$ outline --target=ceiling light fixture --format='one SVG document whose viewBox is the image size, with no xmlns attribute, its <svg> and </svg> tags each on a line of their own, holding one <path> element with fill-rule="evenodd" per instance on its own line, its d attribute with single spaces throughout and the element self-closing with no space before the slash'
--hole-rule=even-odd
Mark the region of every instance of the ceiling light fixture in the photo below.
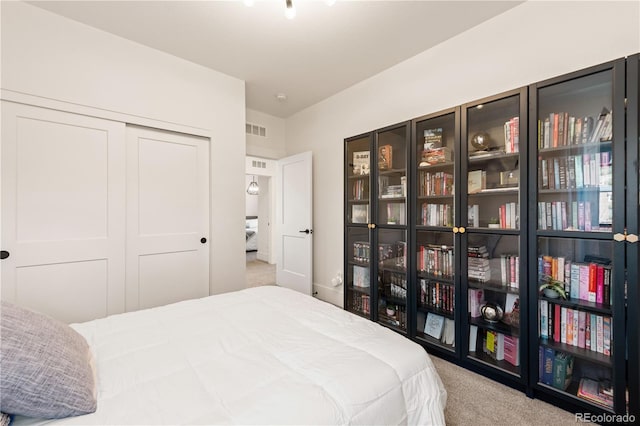
<svg viewBox="0 0 640 426">
<path fill-rule="evenodd" d="M 252 182 L 249 185 L 246 192 L 250 195 L 258 195 L 259 193 L 259 186 L 257 182 L 255 180 L 255 174 L 252 178 Z"/>
<path fill-rule="evenodd" d="M 284 0 L 286 1 L 286 5 L 285 16 L 289 19 L 293 19 L 296 15 L 296 11 L 292 0 Z"/>
<path fill-rule="evenodd" d="M 277 93 L 275 96 L 278 101 L 283 102 L 287 100 L 287 95 L 283 93 Z"/>
</svg>

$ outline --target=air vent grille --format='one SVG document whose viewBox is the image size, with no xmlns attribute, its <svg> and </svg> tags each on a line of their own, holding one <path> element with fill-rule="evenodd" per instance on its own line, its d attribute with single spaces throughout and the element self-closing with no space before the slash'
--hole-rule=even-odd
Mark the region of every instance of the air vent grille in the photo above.
<svg viewBox="0 0 640 426">
<path fill-rule="evenodd" d="M 257 168 L 266 168 L 266 162 L 264 161 L 252 160 L 252 167 Z"/>
<path fill-rule="evenodd" d="M 245 128 L 247 134 L 249 134 L 262 137 L 266 137 L 266 128 L 262 126 L 250 123 L 246 123 Z"/>
</svg>

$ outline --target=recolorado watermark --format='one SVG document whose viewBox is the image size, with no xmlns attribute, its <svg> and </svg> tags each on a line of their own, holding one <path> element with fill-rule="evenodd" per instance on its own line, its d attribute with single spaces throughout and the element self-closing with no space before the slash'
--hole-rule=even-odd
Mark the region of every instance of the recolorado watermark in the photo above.
<svg viewBox="0 0 640 426">
<path fill-rule="evenodd" d="M 636 420 L 635 416 L 627 413 L 623 415 L 619 414 L 603 414 L 581 413 L 575 413 L 575 420 L 577 423 L 584 422 L 601 423 L 619 423 L 634 424 Z"/>
</svg>

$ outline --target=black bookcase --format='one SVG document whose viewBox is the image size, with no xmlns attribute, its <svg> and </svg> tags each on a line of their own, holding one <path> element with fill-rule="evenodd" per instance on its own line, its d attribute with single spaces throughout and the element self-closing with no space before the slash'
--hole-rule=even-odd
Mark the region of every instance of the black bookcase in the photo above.
<svg viewBox="0 0 640 426">
<path fill-rule="evenodd" d="M 632 414 L 640 419 L 640 296 L 639 189 L 640 55 L 634 55 L 433 113 L 345 140 L 345 309 L 382 324 L 420 343 L 431 353 L 572 411 L 602 414 Z M 381 167 L 380 156 L 382 147 L 391 148 L 393 161 Z M 364 173 L 353 160 L 363 152 L 370 161 Z M 595 338 L 591 341 L 591 322 L 595 327 Z"/>
</svg>

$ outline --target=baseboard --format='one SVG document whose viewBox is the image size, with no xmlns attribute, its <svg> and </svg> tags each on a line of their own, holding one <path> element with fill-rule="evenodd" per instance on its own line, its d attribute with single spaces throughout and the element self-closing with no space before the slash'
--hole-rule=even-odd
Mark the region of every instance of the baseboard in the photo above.
<svg viewBox="0 0 640 426">
<path fill-rule="evenodd" d="M 313 287 L 315 297 L 319 299 L 335 305 L 343 309 L 343 288 L 341 285 L 336 287 L 323 285 L 314 283 Z"/>
</svg>

